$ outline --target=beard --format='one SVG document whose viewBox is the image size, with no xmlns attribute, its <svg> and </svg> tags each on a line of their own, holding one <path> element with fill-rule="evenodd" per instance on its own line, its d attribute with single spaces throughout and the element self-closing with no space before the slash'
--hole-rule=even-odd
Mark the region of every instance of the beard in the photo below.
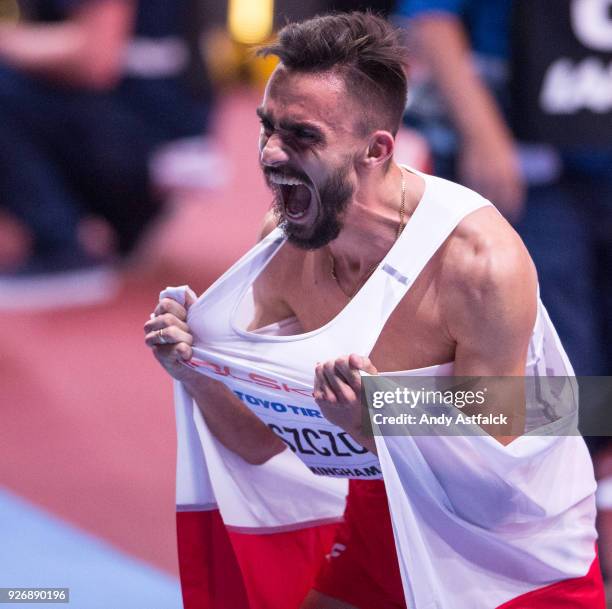
<svg viewBox="0 0 612 609">
<path fill-rule="evenodd" d="M 350 160 L 342 166 L 335 170 L 318 190 L 320 207 L 313 225 L 307 226 L 293 222 L 285 215 L 285 205 L 281 189 L 274 188 L 276 194 L 272 209 L 279 221 L 279 226 L 290 243 L 301 249 L 308 250 L 319 249 L 337 238 L 343 226 L 342 219 L 354 193 L 354 187 L 347 178 L 352 164 Z M 304 178 L 295 174 L 288 174 L 293 177 Z"/>
</svg>

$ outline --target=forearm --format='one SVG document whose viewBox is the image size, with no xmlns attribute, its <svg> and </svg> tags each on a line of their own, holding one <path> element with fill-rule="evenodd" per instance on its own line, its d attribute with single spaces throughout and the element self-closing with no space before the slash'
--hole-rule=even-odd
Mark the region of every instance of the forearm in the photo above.
<svg viewBox="0 0 612 609">
<path fill-rule="evenodd" d="M 460 20 L 451 16 L 441 16 L 432 14 L 415 18 L 410 27 L 410 36 L 416 56 L 424 63 L 429 70 L 447 105 L 451 116 L 459 132 L 464 139 L 476 139 L 486 135 L 510 137 L 510 133 L 494 98 L 481 80 L 474 68 L 465 31 Z"/>
<path fill-rule="evenodd" d="M 199 375 L 183 382 L 187 390 L 196 402 L 212 434 L 228 449 L 237 454 L 249 463 L 258 465 L 263 463 L 284 450 L 286 446 L 281 440 L 226 387 L 221 383 L 204 376 Z"/>
<path fill-rule="evenodd" d="M 63 22 L 39 24 L 22 23 L 0 26 L 0 58 L 17 69 L 71 86 L 102 89 L 112 86 L 119 77 L 126 42 L 132 23 L 134 6 L 127 0 L 107 0 L 103 2 L 93 2 L 85 5 L 71 18 Z"/>
<path fill-rule="evenodd" d="M 26 25 L 8 26 L 0 28 L 0 53 L 5 60 L 15 67 L 34 73 L 74 78 L 78 77 L 78 68 L 85 44 L 85 34 L 78 25 L 70 23 L 47 25 Z"/>
</svg>

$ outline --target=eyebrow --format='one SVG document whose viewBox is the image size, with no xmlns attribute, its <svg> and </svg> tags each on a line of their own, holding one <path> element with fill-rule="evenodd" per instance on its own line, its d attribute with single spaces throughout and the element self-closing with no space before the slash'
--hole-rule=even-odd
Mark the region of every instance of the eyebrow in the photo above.
<svg viewBox="0 0 612 609">
<path fill-rule="evenodd" d="M 318 126 L 313 123 L 305 121 L 304 122 L 296 121 L 281 120 L 278 124 L 283 131 L 294 132 L 294 133 L 301 130 L 307 130 L 311 132 L 316 136 L 322 140 L 324 140 L 324 133 Z M 274 125 L 273 116 L 263 110 L 263 107 L 257 107 L 256 112 L 257 116 L 262 120 Z"/>
</svg>

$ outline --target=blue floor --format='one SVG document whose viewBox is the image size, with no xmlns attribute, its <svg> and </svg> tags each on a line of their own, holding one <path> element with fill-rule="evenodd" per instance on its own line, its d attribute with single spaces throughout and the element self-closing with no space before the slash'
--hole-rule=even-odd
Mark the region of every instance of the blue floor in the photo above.
<svg viewBox="0 0 612 609">
<path fill-rule="evenodd" d="M 183 609 L 178 580 L 143 562 L 126 555 L 97 538 L 73 527 L 0 488 L 0 587 L 70 587 L 70 604 L 36 604 L 32 603 L 0 604 L 0 608 L 7 607 L 40 609 L 46 607 L 73 609 Z"/>
</svg>

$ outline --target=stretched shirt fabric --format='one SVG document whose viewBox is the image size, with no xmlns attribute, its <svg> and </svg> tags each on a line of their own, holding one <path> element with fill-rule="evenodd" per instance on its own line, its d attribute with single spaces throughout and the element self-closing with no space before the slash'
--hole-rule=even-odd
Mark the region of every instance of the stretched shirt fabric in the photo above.
<svg viewBox="0 0 612 609">
<path fill-rule="evenodd" d="M 341 430 L 324 419 L 311 394 L 315 363 L 350 353 L 370 354 L 387 320 L 429 260 L 464 217 L 490 203 L 472 191 L 447 181 L 419 173 L 427 184 L 422 198 L 404 231 L 363 287 L 337 316 L 316 331 L 282 336 L 245 330 L 253 314 L 252 284 L 285 241 L 279 229 L 273 231 L 231 268 L 189 308 L 188 322 L 194 335 L 194 355 L 188 366 L 225 384 L 288 445 L 288 449 L 262 466 L 251 466 L 216 442 L 183 389 L 177 385 L 179 440 L 177 502 L 184 507 L 216 501 L 226 525 L 244 530 L 285 530 L 327 522 L 340 516 L 348 478 L 369 479 L 384 476 L 406 600 L 412 609 L 492 609 L 522 595 L 557 582 L 586 575 L 595 559 L 595 483 L 590 459 L 583 440 L 577 435 L 564 435 L 575 423 L 575 411 L 551 428 L 535 430 L 504 447 L 488 435 L 436 437 L 416 436 L 376 436 L 379 459 L 366 452 Z M 529 349 L 526 375 L 572 376 L 573 372 L 543 305 L 538 301 L 538 315 Z M 451 363 L 392 374 L 446 376 L 454 373 Z"/>
</svg>

